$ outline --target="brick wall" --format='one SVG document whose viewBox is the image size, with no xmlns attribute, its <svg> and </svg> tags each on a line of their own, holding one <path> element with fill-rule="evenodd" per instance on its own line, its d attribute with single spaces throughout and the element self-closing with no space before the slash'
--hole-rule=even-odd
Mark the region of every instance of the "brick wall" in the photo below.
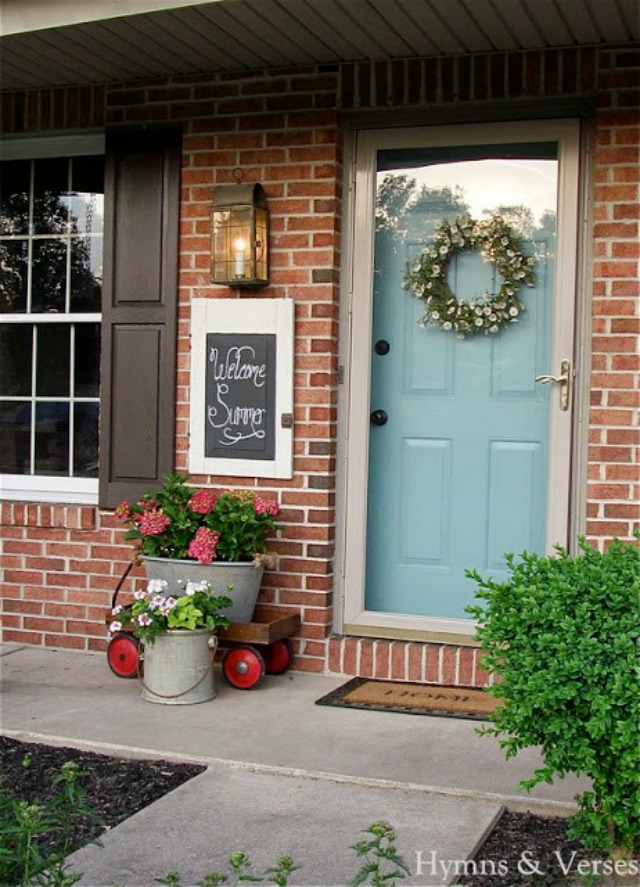
<svg viewBox="0 0 640 887">
<path fill-rule="evenodd" d="M 594 544 L 604 545 L 613 534 L 628 538 L 638 523 L 640 473 L 637 456 L 638 392 L 638 74 L 638 52 L 622 49 L 605 51 L 573 50 L 411 61 L 176 78 L 167 81 L 3 96 L 1 115 L 5 130 L 25 133 L 82 126 L 181 123 L 184 129 L 180 246 L 176 467 L 187 470 L 190 302 L 195 297 L 228 297 L 230 290 L 209 284 L 209 213 L 215 185 L 233 181 L 235 168 L 264 185 L 271 212 L 271 286 L 259 296 L 290 297 L 296 301 L 295 380 L 295 476 L 262 487 L 283 502 L 283 532 L 273 547 L 279 563 L 263 580 L 263 599 L 302 609 L 303 628 L 295 643 L 297 669 L 458 683 L 485 683 L 476 649 L 441 644 L 331 637 L 334 579 L 338 322 L 342 170 L 340 109 L 381 110 L 406 107 L 424 109 L 426 123 L 430 107 L 460 104 L 462 118 L 469 104 L 521 98 L 593 96 L 597 99 L 594 199 L 593 364 L 589 454 L 588 533 Z M 106 646 L 104 615 L 130 553 L 111 514 L 91 507 L 11 504 L 3 505 L 5 640 L 98 651 Z M 221 485 L 254 485 L 247 479 L 215 478 Z"/>
<path fill-rule="evenodd" d="M 589 456 L 587 534 L 601 546 L 614 536 L 629 538 L 640 526 L 640 287 L 639 282 L 640 220 L 640 53 L 637 49 L 602 52 L 600 60 L 598 106 L 595 124 L 595 164 L 593 246 L 594 252 L 593 281 L 591 408 L 589 418 Z"/>
</svg>

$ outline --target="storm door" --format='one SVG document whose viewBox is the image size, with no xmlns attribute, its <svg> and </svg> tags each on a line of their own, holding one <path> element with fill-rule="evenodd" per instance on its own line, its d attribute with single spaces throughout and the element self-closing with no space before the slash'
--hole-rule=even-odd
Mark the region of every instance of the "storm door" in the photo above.
<svg viewBox="0 0 640 887">
<path fill-rule="evenodd" d="M 351 379 L 350 453 L 362 467 L 350 470 L 349 493 L 362 507 L 351 511 L 351 540 L 359 539 L 362 564 L 347 556 L 347 622 L 471 632 L 466 608 L 473 598 L 473 584 L 464 574 L 471 567 L 499 579 L 505 575 L 505 552 L 544 551 L 556 542 L 566 543 L 569 491 L 576 204 L 575 130 L 572 124 L 543 124 L 367 132 L 359 139 L 356 169 L 356 230 L 354 242 L 354 284 Z M 356 379 L 355 367 L 367 367 L 366 383 Z"/>
</svg>

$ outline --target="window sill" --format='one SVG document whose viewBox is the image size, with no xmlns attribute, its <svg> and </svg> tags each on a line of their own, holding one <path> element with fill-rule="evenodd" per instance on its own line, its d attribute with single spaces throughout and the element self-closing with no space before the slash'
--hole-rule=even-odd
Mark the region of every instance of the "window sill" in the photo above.
<svg viewBox="0 0 640 887">
<path fill-rule="evenodd" d="M 98 479 L 91 479 L 12 475 L 0 475 L 0 498 L 6 501 L 98 505 Z"/>
</svg>

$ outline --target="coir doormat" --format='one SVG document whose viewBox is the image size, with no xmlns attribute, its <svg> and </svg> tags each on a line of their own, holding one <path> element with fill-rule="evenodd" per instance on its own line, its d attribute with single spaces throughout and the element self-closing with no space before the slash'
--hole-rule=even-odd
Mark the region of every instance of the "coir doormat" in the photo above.
<svg viewBox="0 0 640 887">
<path fill-rule="evenodd" d="M 327 695 L 317 700 L 316 704 L 329 706 L 397 712 L 412 714 L 488 720 L 498 704 L 498 700 L 487 692 L 476 688 L 415 683 L 397 682 L 356 677 Z"/>
</svg>

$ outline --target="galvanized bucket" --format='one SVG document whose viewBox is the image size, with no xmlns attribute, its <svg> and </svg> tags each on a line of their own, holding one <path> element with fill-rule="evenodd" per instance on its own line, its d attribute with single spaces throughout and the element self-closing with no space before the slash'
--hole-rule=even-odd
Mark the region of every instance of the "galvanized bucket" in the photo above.
<svg viewBox="0 0 640 887">
<path fill-rule="evenodd" d="M 148 579 L 166 580 L 168 584 L 166 594 L 177 596 L 183 594 L 183 584 L 189 581 L 197 582 L 206 581 L 210 583 L 214 594 L 228 596 L 232 601 L 232 606 L 222 612 L 233 622 L 251 622 L 264 571 L 264 565 L 255 565 L 251 562 L 218 562 L 204 565 L 192 560 L 149 557 L 145 555 L 141 557 Z"/>
<path fill-rule="evenodd" d="M 144 650 L 144 675 L 141 679 L 143 700 L 154 703 L 181 705 L 200 703 L 213 699 L 216 694 L 214 679 L 213 661 L 218 638 L 206 628 L 193 630 L 169 630 L 158 635 L 152 645 L 146 644 Z"/>
</svg>

